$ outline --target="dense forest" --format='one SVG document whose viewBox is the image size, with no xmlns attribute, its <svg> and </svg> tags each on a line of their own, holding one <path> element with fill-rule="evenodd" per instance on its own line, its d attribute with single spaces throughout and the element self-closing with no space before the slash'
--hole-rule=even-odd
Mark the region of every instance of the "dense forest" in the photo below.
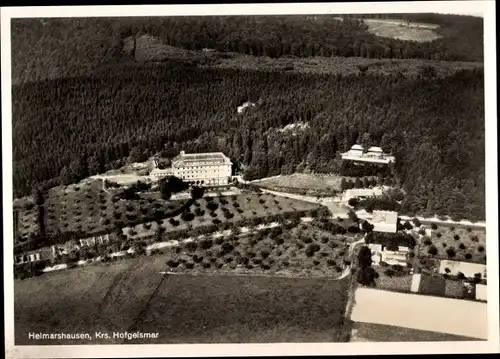
<svg viewBox="0 0 500 359">
<path fill-rule="evenodd" d="M 191 50 L 214 49 L 224 52 L 233 52 L 269 57 L 292 56 L 304 57 L 325 56 L 407 59 L 411 58 L 439 60 L 483 61 L 483 18 L 467 16 L 430 14 L 358 15 L 277 16 L 232 16 L 121 18 L 12 19 L 12 59 L 13 83 L 19 83 L 73 76 L 86 75 L 95 68 L 121 59 L 124 39 L 141 34 L 148 34 L 159 38 L 166 44 Z M 423 43 L 378 37 L 370 33 L 362 18 L 378 18 L 383 17 L 435 24 L 441 26 L 435 31 L 442 37 L 434 41 Z"/>
<path fill-rule="evenodd" d="M 24 195 L 40 184 L 51 186 L 61 183 L 68 183 L 118 165 L 122 159 L 141 160 L 160 150 L 169 157 L 181 151 L 222 151 L 246 166 L 246 178 L 255 178 L 310 169 L 319 172 L 340 172 L 339 152 L 347 150 L 355 143 L 380 146 L 397 157 L 394 170 L 407 194 L 401 208 L 407 212 L 453 214 L 474 219 L 484 219 L 484 146 L 484 95 L 482 70 L 462 71 L 444 79 L 425 77 L 410 79 L 399 75 L 389 76 L 362 74 L 355 76 L 308 75 L 291 73 L 204 69 L 173 63 L 133 64 L 110 67 L 89 77 L 80 77 L 37 82 L 13 87 L 13 144 L 15 196 Z M 276 130 L 297 121 L 307 122 L 309 126 L 300 130 L 300 136 Z M 257 106 L 237 115 L 236 107 L 246 100 L 256 101 Z"/>
</svg>

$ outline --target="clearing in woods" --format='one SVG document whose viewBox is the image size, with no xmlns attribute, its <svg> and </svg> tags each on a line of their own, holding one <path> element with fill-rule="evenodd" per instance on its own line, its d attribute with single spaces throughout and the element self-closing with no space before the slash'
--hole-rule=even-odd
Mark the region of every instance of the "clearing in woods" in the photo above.
<svg viewBox="0 0 500 359">
<path fill-rule="evenodd" d="M 281 188 L 306 189 L 329 191 L 340 190 L 340 186 L 342 177 L 338 176 L 318 176 L 310 174 L 303 174 L 295 173 L 297 174 L 285 175 L 259 180 L 252 182 L 264 188 L 278 190 Z"/>
<path fill-rule="evenodd" d="M 401 20 L 391 20 L 369 19 L 363 19 L 364 23 L 369 27 L 368 31 L 376 36 L 393 38 L 406 41 L 429 42 L 442 37 L 433 30 L 440 27 L 438 25 L 430 24 L 408 22 Z"/>
</svg>

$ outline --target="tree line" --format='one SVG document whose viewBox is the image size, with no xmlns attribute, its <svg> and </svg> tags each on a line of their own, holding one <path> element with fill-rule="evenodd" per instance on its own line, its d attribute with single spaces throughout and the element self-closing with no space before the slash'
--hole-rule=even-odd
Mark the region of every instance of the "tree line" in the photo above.
<svg viewBox="0 0 500 359">
<path fill-rule="evenodd" d="M 115 64 L 131 57 L 123 51 L 125 39 L 146 34 L 160 38 L 165 44 L 192 50 L 212 49 L 224 52 L 233 52 L 259 56 L 279 57 L 286 56 L 308 57 L 317 56 L 331 56 L 404 59 L 411 58 L 440 60 L 483 61 L 483 19 L 475 17 L 432 14 L 355 14 L 357 15 L 229 16 L 168 17 L 112 18 L 92 18 L 12 19 L 12 75 L 14 84 L 58 78 L 87 75 L 97 68 Z M 367 24 L 362 21 L 366 18 L 384 18 L 433 23 L 441 26 L 435 31 L 442 37 L 434 41 L 422 43 L 375 36 L 369 32 Z"/>
</svg>

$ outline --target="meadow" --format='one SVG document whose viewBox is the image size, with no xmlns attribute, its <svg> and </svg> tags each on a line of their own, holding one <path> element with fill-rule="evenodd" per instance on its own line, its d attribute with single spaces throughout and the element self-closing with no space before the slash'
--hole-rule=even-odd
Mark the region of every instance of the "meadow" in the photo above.
<svg viewBox="0 0 500 359">
<path fill-rule="evenodd" d="M 159 338 L 145 340 L 140 343 L 160 344 L 170 343 L 307 342 L 336 342 L 342 329 L 347 293 L 348 280 L 270 278 L 269 277 L 164 275 L 166 256 L 139 257 L 102 266 L 90 266 L 15 282 L 15 345 L 102 344 L 139 343 L 122 339 L 104 339 L 94 338 L 91 342 L 83 341 L 32 340 L 28 338 L 28 332 L 105 332 L 124 331 L 159 332 Z"/>
</svg>

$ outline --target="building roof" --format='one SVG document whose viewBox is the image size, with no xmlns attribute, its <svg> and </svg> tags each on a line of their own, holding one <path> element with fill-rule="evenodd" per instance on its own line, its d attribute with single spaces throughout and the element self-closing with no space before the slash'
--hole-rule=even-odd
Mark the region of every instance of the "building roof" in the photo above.
<svg viewBox="0 0 500 359">
<path fill-rule="evenodd" d="M 375 187 L 373 188 L 353 189 L 349 189 L 345 191 L 345 195 L 346 197 L 365 196 L 373 196 L 382 195 L 383 193 L 382 189 L 379 187 Z"/>
<path fill-rule="evenodd" d="M 374 147 L 370 147 L 368 150 L 368 152 L 372 152 L 381 153 L 383 152 L 381 148 L 379 147 L 378 147 L 372 146 Z"/>
<path fill-rule="evenodd" d="M 363 147 L 361 145 L 357 144 L 356 144 L 352 146 L 351 149 L 352 150 L 363 150 Z"/>
<path fill-rule="evenodd" d="M 173 167 L 184 166 L 200 166 L 212 164 L 231 164 L 231 161 L 222 152 L 202 153 L 197 153 L 187 154 L 182 150 L 181 153 L 172 160 Z"/>
<path fill-rule="evenodd" d="M 398 216 L 397 212 L 391 211 L 380 211 L 374 210 L 371 223 L 374 225 L 373 231 L 380 232 L 393 233 L 397 232 L 397 224 Z"/>
</svg>

